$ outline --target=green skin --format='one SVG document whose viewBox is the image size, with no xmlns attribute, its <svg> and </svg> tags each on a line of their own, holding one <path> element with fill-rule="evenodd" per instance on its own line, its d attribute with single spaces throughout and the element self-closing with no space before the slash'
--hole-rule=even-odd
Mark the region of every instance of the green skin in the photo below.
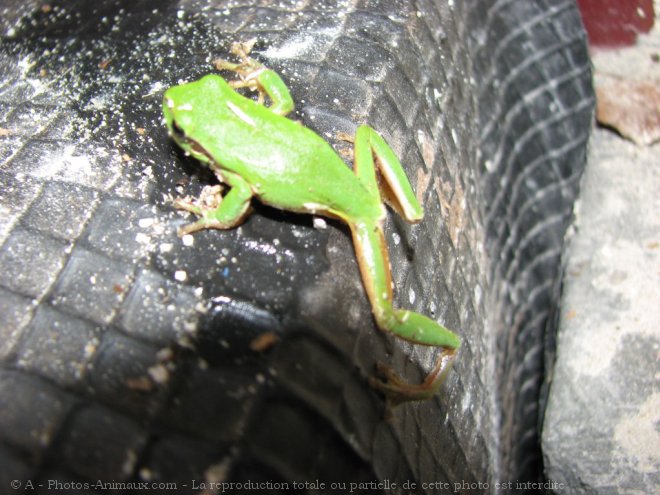
<svg viewBox="0 0 660 495">
<path fill-rule="evenodd" d="M 455 334 L 426 316 L 411 311 L 394 309 L 389 258 L 382 227 L 386 213 L 381 196 L 409 223 L 421 222 L 423 212 L 401 165 L 393 151 L 376 131 L 365 125 L 358 127 L 354 140 L 354 168 L 350 169 L 327 142 L 311 130 L 285 117 L 295 107 L 289 91 L 280 77 L 240 51 L 241 64 L 220 61 L 217 68 L 233 70 L 242 78 L 229 84 L 219 75 L 208 75 L 196 81 L 172 87 L 165 92 L 163 110 L 170 135 L 183 150 L 208 166 L 230 190 L 222 197 L 218 188 L 198 200 L 177 199 L 175 205 L 198 216 L 198 221 L 181 229 L 181 234 L 207 229 L 230 229 L 241 223 L 248 213 L 252 196 L 263 203 L 279 209 L 340 219 L 350 227 L 363 281 L 378 327 L 412 343 L 444 348 L 433 370 L 421 384 L 407 384 L 388 367 L 378 365 L 383 379 L 370 377 L 370 384 L 385 393 L 392 404 L 434 396 L 449 370 L 460 341 Z M 246 98 L 234 90 L 240 86 L 259 91 L 259 102 Z M 270 106 L 264 106 L 264 92 L 272 102 Z"/>
</svg>

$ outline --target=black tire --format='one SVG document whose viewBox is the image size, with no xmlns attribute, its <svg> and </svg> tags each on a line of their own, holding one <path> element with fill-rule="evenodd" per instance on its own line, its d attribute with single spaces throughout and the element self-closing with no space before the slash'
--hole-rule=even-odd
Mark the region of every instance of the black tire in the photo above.
<svg viewBox="0 0 660 495">
<path fill-rule="evenodd" d="M 574 2 L 437 2 L 394 0 L 360 0 L 350 11 L 340 2 L 216 2 L 93 2 L 10 3 L 2 23 L 0 107 L 0 141 L 0 204 L 7 213 L 0 224 L 0 490 L 33 484 L 47 489 L 101 488 L 93 483 L 173 482 L 181 492 L 199 492 L 200 482 L 243 483 L 233 491 L 260 486 L 281 492 L 313 492 L 346 492 L 332 483 L 356 483 L 357 492 L 428 493 L 452 490 L 491 492 L 497 481 L 542 480 L 538 427 L 560 283 L 563 242 L 584 163 L 594 101 L 584 34 Z M 351 132 L 364 121 L 382 133 L 400 157 L 425 205 L 426 221 L 413 228 L 390 213 L 387 225 L 397 303 L 437 318 L 464 338 L 455 367 L 441 393 L 433 400 L 398 407 L 386 421 L 382 397 L 366 385 L 377 361 L 388 362 L 412 381 L 420 381 L 438 351 L 414 347 L 375 330 L 346 228 L 331 221 L 325 230 L 311 219 L 258 206 L 240 230 L 196 233 L 193 246 L 184 246 L 174 231 L 189 220 L 173 211 L 167 197 L 196 192 L 211 179 L 173 147 L 160 120 L 162 88 L 213 71 L 208 57 L 227 57 L 230 42 L 258 38 L 254 54 L 285 78 L 298 105 L 296 117 L 341 149 L 337 131 Z M 255 350 L 255 337 L 278 340 Z"/>
</svg>

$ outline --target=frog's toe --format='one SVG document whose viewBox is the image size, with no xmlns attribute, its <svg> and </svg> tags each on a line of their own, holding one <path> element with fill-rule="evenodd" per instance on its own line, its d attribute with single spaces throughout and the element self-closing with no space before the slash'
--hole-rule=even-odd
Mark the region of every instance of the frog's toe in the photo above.
<svg viewBox="0 0 660 495">
<path fill-rule="evenodd" d="M 193 200 L 189 197 L 181 197 L 174 199 L 173 204 L 175 208 L 190 212 L 199 215 L 201 214 L 201 208 L 194 204 Z"/>
<path fill-rule="evenodd" d="M 452 366 L 456 351 L 455 349 L 444 349 L 437 361 L 433 369 L 426 377 L 422 383 L 417 384 L 413 384 L 406 381 L 397 374 L 392 367 L 380 362 L 376 363 L 376 369 L 379 377 L 371 376 L 367 379 L 370 386 L 385 395 L 388 405 L 395 406 L 405 402 L 417 401 L 429 399 L 433 397 L 444 382 Z"/>
<path fill-rule="evenodd" d="M 387 401 L 388 405 L 395 406 L 407 402 L 423 400 L 433 397 L 436 389 L 424 383 L 416 384 L 409 383 L 404 380 L 390 367 L 382 363 L 377 363 L 377 370 L 380 377 L 371 375 L 368 379 L 369 386 L 383 394 Z"/>
<path fill-rule="evenodd" d="M 233 227 L 233 225 L 227 225 L 219 221 L 212 219 L 206 218 L 202 218 L 197 221 L 183 226 L 178 229 L 178 235 L 181 237 L 185 235 L 197 232 L 208 229 L 218 229 L 223 230 L 228 229 Z"/>
</svg>

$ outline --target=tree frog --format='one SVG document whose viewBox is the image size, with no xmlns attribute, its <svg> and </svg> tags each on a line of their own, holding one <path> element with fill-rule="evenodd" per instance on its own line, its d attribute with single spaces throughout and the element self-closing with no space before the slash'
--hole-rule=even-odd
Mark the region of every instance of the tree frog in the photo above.
<svg viewBox="0 0 660 495">
<path fill-rule="evenodd" d="M 325 140 L 308 128 L 286 117 L 295 107 L 287 87 L 279 75 L 249 56 L 251 43 L 234 43 L 231 51 L 241 62 L 217 61 L 216 68 L 235 72 L 240 78 L 230 82 L 213 73 L 198 80 L 169 88 L 164 95 L 163 110 L 170 137 L 187 153 L 209 167 L 228 190 L 223 196 L 221 187 L 209 188 L 199 199 L 181 198 L 175 200 L 175 206 L 199 216 L 198 220 L 180 230 L 180 235 L 206 229 L 232 229 L 246 217 L 253 196 L 266 205 L 289 211 L 331 217 L 346 223 L 350 229 L 362 279 L 377 327 L 415 344 L 443 347 L 443 351 L 433 369 L 421 384 L 406 383 L 389 367 L 378 364 L 379 378 L 370 377 L 369 383 L 384 393 L 391 403 L 425 399 L 434 395 L 450 368 L 461 341 L 456 334 L 424 315 L 393 307 L 393 293 L 387 244 L 383 232 L 383 224 L 386 214 L 383 199 L 408 222 L 415 223 L 422 221 L 423 213 L 401 164 L 392 149 L 376 131 L 367 125 L 358 126 L 354 139 L 354 163 L 352 171 Z M 237 92 L 239 87 L 260 93 L 256 101 Z M 271 105 L 264 104 L 267 96 Z"/>
</svg>

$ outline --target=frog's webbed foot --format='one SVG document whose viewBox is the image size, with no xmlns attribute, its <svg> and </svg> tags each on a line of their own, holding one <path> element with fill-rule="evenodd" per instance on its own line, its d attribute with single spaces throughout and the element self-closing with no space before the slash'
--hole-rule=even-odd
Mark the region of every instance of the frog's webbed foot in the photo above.
<svg viewBox="0 0 660 495">
<path fill-rule="evenodd" d="M 223 59 L 215 59 L 214 64 L 217 70 L 228 70 L 236 73 L 240 79 L 228 82 L 234 88 L 247 88 L 253 91 L 258 91 L 260 100 L 263 98 L 263 91 L 260 87 L 257 81 L 257 77 L 264 67 L 261 63 L 249 56 L 250 53 L 257 39 L 253 39 L 246 42 L 234 42 L 231 47 L 230 52 L 239 58 L 240 62 L 236 63 Z"/>
<path fill-rule="evenodd" d="M 456 353 L 456 349 L 444 349 L 438 359 L 433 369 L 427 376 L 421 384 L 411 384 L 402 379 L 391 367 L 380 362 L 377 363 L 377 372 L 382 378 L 371 376 L 368 380 L 370 386 L 376 389 L 385 395 L 389 407 L 394 407 L 405 402 L 416 401 L 428 399 L 434 396 L 446 378 L 452 366 L 454 358 Z"/>
<path fill-rule="evenodd" d="M 244 42 L 233 42 L 230 48 L 230 52 L 238 57 L 242 60 L 249 60 L 249 54 L 257 41 L 256 37 Z"/>
<path fill-rule="evenodd" d="M 176 198 L 173 202 L 175 208 L 187 211 L 199 217 L 198 221 L 184 226 L 178 229 L 178 235 L 181 236 L 209 228 L 214 228 L 213 220 L 208 217 L 219 208 L 223 198 L 221 185 L 214 185 L 212 186 L 205 186 L 198 198 L 188 196 Z"/>
<path fill-rule="evenodd" d="M 198 215 L 202 214 L 204 210 L 216 210 L 222 201 L 222 185 L 210 185 L 208 186 L 204 186 L 200 195 L 197 199 L 190 196 L 181 197 L 174 200 L 174 206 L 179 209 L 185 210 Z"/>
<path fill-rule="evenodd" d="M 225 69 L 237 72 L 247 70 L 256 66 L 262 66 L 258 62 L 250 57 L 249 54 L 256 42 L 256 39 L 252 39 L 245 42 L 233 42 L 229 52 L 239 58 L 240 63 L 235 63 L 222 59 L 218 59 L 213 62 L 219 71 Z"/>
</svg>

